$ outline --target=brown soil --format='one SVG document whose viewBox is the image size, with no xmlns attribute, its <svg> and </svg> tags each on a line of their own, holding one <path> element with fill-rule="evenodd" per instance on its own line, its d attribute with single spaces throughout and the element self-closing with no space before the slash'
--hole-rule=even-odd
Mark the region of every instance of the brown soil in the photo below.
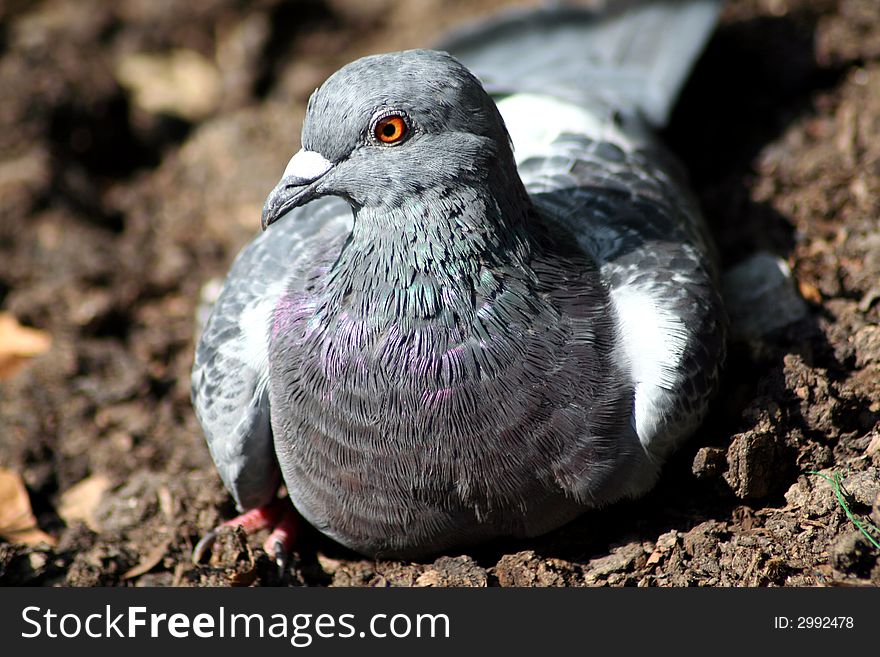
<svg viewBox="0 0 880 657">
<path fill-rule="evenodd" d="M 224 273 L 236 251 L 257 229 L 261 202 L 295 147 L 305 98 L 336 67 L 367 52 L 428 44 L 448 26 L 503 3 L 385 0 L 364 6 L 354 0 L 183 1 L 15 0 L 0 5 L 0 308 L 53 336 L 52 350 L 0 384 L 0 464 L 24 476 L 39 525 L 60 540 L 54 549 L 0 543 L 0 583 L 51 585 L 219 585 L 248 584 L 369 585 L 808 585 L 880 583 L 879 555 L 849 521 L 828 482 L 810 471 L 841 475 L 853 514 L 880 521 L 880 5 L 876 0 L 734 0 L 693 77 L 665 136 L 689 167 L 727 268 L 762 249 L 786 258 L 811 309 L 808 318 L 762 339 L 732 343 L 724 384 L 709 421 L 666 467 L 661 482 L 647 498 L 585 515 L 564 528 L 536 540 L 498 543 L 424 564 L 365 560 L 307 529 L 283 578 L 253 539 L 226 532 L 211 564 L 194 567 L 189 558 L 194 540 L 233 511 L 211 462 L 188 399 L 195 312 L 203 283 Z M 200 52 L 223 91 L 208 109 L 151 111 L 122 84 L 119 63 L 135 52 L 165 52 L 179 48 Z M 111 482 L 87 525 L 61 519 L 61 498 L 74 484 L 102 477 Z"/>
</svg>

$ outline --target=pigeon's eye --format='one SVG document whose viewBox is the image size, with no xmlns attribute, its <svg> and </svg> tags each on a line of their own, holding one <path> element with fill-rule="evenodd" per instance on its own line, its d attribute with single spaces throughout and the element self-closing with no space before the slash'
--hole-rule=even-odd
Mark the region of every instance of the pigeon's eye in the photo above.
<svg viewBox="0 0 880 657">
<path fill-rule="evenodd" d="M 403 117 L 399 115 L 390 115 L 380 119 L 376 124 L 374 128 L 374 134 L 377 140 L 386 144 L 393 144 L 399 142 L 404 139 L 408 131 L 407 123 Z"/>
</svg>

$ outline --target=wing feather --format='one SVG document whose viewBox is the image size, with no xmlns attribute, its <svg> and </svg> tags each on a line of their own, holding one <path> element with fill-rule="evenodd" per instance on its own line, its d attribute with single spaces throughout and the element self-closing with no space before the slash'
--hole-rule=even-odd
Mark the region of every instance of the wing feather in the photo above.
<svg viewBox="0 0 880 657">
<path fill-rule="evenodd" d="M 326 246 L 351 229 L 351 209 L 340 199 L 324 199 L 294 210 L 291 215 L 257 236 L 239 253 L 232 266 L 197 345 L 192 376 L 192 397 L 197 416 L 203 428 L 212 457 L 223 481 L 241 511 L 264 505 L 275 495 L 281 479 L 274 448 L 268 396 L 268 350 L 271 324 L 276 305 L 289 285 Z"/>
</svg>

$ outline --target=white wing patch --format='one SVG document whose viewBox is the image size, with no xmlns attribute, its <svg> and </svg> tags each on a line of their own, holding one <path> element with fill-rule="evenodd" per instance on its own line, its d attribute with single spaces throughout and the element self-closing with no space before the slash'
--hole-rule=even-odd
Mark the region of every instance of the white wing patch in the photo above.
<svg viewBox="0 0 880 657">
<path fill-rule="evenodd" d="M 283 294 L 287 282 L 283 280 L 270 285 L 265 295 L 245 306 L 239 318 L 239 325 L 242 335 L 242 340 L 236 344 L 231 341 L 222 346 L 221 350 L 224 354 L 233 356 L 258 373 L 261 379 L 261 384 L 268 381 L 268 351 L 270 330 L 273 314 L 279 298 Z"/>
<path fill-rule="evenodd" d="M 611 291 L 610 295 L 619 318 L 621 330 L 621 345 L 635 384 L 635 426 L 641 443 L 647 450 L 657 433 L 658 420 L 664 409 L 669 408 L 669 397 L 675 394 L 675 389 L 680 383 L 679 365 L 687 342 L 687 328 L 679 317 L 658 305 L 648 290 L 625 285 Z"/>
<path fill-rule="evenodd" d="M 505 97 L 497 104 L 513 142 L 515 159 L 518 164 L 531 157 L 548 155 L 548 147 L 563 133 L 582 134 L 596 141 L 613 143 L 625 151 L 633 150 L 634 144 L 615 124 L 610 115 L 604 117 L 589 111 L 585 108 L 550 96 L 524 93 Z"/>
</svg>

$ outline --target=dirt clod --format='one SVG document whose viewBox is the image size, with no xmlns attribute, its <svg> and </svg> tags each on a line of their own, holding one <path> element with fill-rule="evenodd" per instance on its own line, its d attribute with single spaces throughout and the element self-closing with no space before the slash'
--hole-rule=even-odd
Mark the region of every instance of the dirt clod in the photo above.
<svg viewBox="0 0 880 657">
<path fill-rule="evenodd" d="M 831 547 L 831 563 L 834 569 L 841 572 L 863 578 L 869 577 L 877 559 L 877 551 L 859 531 L 851 531 L 839 537 Z"/>
<path fill-rule="evenodd" d="M 716 447 L 702 447 L 696 451 L 692 466 L 692 473 L 697 479 L 706 480 L 715 479 L 725 471 L 727 466 L 726 461 L 726 450 Z"/>
<path fill-rule="evenodd" d="M 783 468 L 781 449 L 775 435 L 755 432 L 747 432 L 734 437 L 727 453 L 728 470 L 724 476 L 735 495 L 741 499 L 759 499 L 764 497 L 776 487 L 780 472 Z"/>
<path fill-rule="evenodd" d="M 436 560 L 433 565 L 423 572 L 416 580 L 415 586 L 442 586 L 487 587 L 488 577 L 486 570 L 482 568 L 469 556 L 461 556 L 459 557 L 442 557 Z"/>
</svg>

